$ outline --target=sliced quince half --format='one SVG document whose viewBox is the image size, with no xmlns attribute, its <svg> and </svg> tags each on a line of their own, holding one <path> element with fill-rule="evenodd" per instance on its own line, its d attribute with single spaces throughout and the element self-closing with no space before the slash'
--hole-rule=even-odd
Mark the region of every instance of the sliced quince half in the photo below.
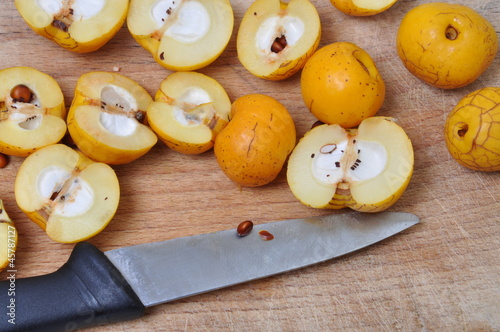
<svg viewBox="0 0 500 332">
<path fill-rule="evenodd" d="M 183 71 L 195 70 L 206 66 L 216 60 L 226 47 L 232 34 L 234 20 L 233 11 L 229 0 L 131 0 L 127 20 L 127 25 L 131 34 L 138 43 L 150 53 L 159 64 L 170 70 Z"/>
<path fill-rule="evenodd" d="M 10 266 L 14 270 L 15 260 L 15 254 L 17 247 L 18 240 L 18 236 L 16 228 L 13 221 L 9 217 L 5 209 L 4 204 L 2 199 L 0 199 L 0 272 L 6 268 Z"/>
<path fill-rule="evenodd" d="M 330 125 L 326 124 L 315 127 L 305 134 L 292 153 L 289 160 L 287 172 L 287 180 L 293 194 L 304 204 L 316 208 L 325 208 L 338 209 L 347 207 L 364 212 L 375 212 L 385 210 L 397 201 L 406 189 L 412 175 L 414 161 L 412 144 L 405 131 L 390 118 L 384 117 L 372 117 L 363 120 L 357 129 L 346 130 L 336 124 Z"/>
<path fill-rule="evenodd" d="M 187 154 L 199 154 L 212 148 L 217 134 L 228 124 L 231 108 L 231 102 L 224 88 L 214 79 L 201 73 L 191 72 L 174 72 L 162 81 L 153 103 L 149 107 L 147 111 L 148 123 L 166 145 L 176 151 Z"/>
<path fill-rule="evenodd" d="M 21 165 L 15 180 L 15 195 L 16 201 L 21 210 L 34 222 L 44 229 L 49 237 L 58 242 L 69 243 L 82 241 L 95 235 L 104 229 L 115 214 L 119 204 L 120 190 L 118 179 L 113 169 L 109 165 L 93 161 L 80 152 L 62 144 L 55 144 L 39 150 L 25 159 Z"/>
<path fill-rule="evenodd" d="M 136 82 L 118 73 L 98 72 L 91 72 L 83 75 L 78 79 L 75 90 L 74 98 L 68 114 L 68 130 L 77 147 L 85 154 L 93 160 L 110 164 L 123 164 L 128 163 L 146 154 L 157 143 L 157 136 L 146 123 L 146 112 L 149 105 L 153 100 L 147 91 Z"/>
<path fill-rule="evenodd" d="M 123 25 L 126 18 L 128 7 L 128 0 L 16 0 L 15 4 L 19 12 L 28 25 L 38 34 L 51 40 L 65 49 L 79 53 L 87 53 L 97 50 L 113 38 Z"/>
<path fill-rule="evenodd" d="M 250 73 L 262 78 L 272 80 L 280 80 L 290 77 L 302 68 L 307 60 L 318 47 L 321 35 L 321 27 L 319 15 L 314 5 L 308 0 L 291 0 L 287 2 L 276 0 L 257 0 L 246 10 L 237 34 L 237 49 L 238 57 L 242 64 Z"/>
<path fill-rule="evenodd" d="M 399 0 L 330 0 L 331 3 L 339 10 L 346 14 L 353 16 L 370 16 L 378 14 L 387 10 L 395 4 Z"/>
<path fill-rule="evenodd" d="M 64 103 L 64 97 L 58 83 L 50 76 L 30 67 L 12 67 L 0 71 L 0 153 L 17 156 L 25 157 L 42 147 L 59 142 L 64 136 L 66 132 L 66 111 Z"/>
</svg>

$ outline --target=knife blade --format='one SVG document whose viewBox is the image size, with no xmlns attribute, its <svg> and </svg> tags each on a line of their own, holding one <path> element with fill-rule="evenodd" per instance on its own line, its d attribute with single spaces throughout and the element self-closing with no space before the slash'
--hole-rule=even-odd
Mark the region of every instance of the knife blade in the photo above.
<svg viewBox="0 0 500 332">
<path fill-rule="evenodd" d="M 385 239 L 418 223 L 420 218 L 412 214 L 400 212 L 358 213 L 352 212 L 288 220 L 256 225 L 248 236 L 239 237 L 234 229 L 126 247 L 103 252 L 86 242 L 76 244 L 68 260 L 60 269 L 47 275 L 15 280 L 15 276 L 0 283 L 0 307 L 7 311 L 0 320 L 0 331 L 67 331 L 135 319 L 143 316 L 146 307 L 294 270 L 345 255 Z M 259 235 L 263 230 L 273 235 L 274 239 L 266 241 Z"/>
</svg>

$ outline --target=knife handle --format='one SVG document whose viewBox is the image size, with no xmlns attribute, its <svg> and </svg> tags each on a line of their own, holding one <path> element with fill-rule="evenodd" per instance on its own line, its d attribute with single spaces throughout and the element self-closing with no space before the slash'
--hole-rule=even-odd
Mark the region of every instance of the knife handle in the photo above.
<svg viewBox="0 0 500 332">
<path fill-rule="evenodd" d="M 141 317 L 144 313 L 145 307 L 121 274 L 100 250 L 89 243 L 83 242 L 75 246 L 68 261 L 57 271 L 47 275 L 15 280 L 15 273 L 7 270 L 7 280 L 0 282 L 0 331 L 46 331 L 50 332 L 65 331 L 72 331 L 83 328 L 129 320 Z"/>
</svg>

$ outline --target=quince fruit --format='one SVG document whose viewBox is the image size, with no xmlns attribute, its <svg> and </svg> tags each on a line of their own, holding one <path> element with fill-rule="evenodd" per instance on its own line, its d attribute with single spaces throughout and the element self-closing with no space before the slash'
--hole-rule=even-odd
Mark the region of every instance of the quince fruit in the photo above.
<svg viewBox="0 0 500 332">
<path fill-rule="evenodd" d="M 9 217 L 5 209 L 2 198 L 0 201 L 0 272 L 15 261 L 15 252 L 17 248 L 18 236 L 16 228 L 13 222 Z"/>
<path fill-rule="evenodd" d="M 252 187 L 262 186 L 271 182 L 277 177 L 294 147 L 296 142 L 296 133 L 293 119 L 286 108 L 279 102 L 271 97 L 260 94 L 251 94 L 239 98 L 232 104 L 231 111 L 232 118 L 228 125 L 220 132 L 215 141 L 214 152 L 221 170 L 233 181 L 243 186 Z"/>
<path fill-rule="evenodd" d="M 153 100 L 147 91 L 134 81 L 120 74 L 103 72 L 91 72 L 83 75 L 78 79 L 75 90 L 75 95 L 69 111 L 67 120 L 69 133 L 74 142 L 82 152 L 93 160 L 110 164 L 125 164 L 137 159 L 147 153 L 157 143 L 157 137 L 147 124 L 146 117 L 146 112 L 149 105 Z"/>
<path fill-rule="evenodd" d="M 33 68 L 27 67 L 12 67 L 0 71 L 0 153 L 17 156 L 25 157 L 42 147 L 59 142 L 64 136 L 67 130 L 65 121 L 66 113 L 63 94 L 58 84 L 52 77 Z"/>
<path fill-rule="evenodd" d="M 398 54 L 403 63 L 410 73 L 434 87 L 446 89 L 460 88 L 473 82 L 486 70 L 495 58 L 498 48 L 498 37 L 492 24 L 474 10 L 464 5 L 437 2 L 419 5 L 408 12 L 401 21 L 397 35 L 397 48 Z"/>
<path fill-rule="evenodd" d="M 291 0 L 287 2 L 276 0 L 256 0 L 247 10 L 242 20 L 237 36 L 237 51 L 239 60 L 246 69 L 255 76 L 271 80 L 281 80 L 291 76 L 303 68 L 306 61 L 317 49 L 321 35 L 321 27 L 319 15 L 313 4 L 308 0 Z"/>
<path fill-rule="evenodd" d="M 87 53 L 97 50 L 107 43 L 122 27 L 126 18 L 128 7 L 128 0 L 15 0 L 15 4 L 19 12 L 28 25 L 38 34 L 51 40 L 60 46 L 68 50 L 79 53 Z"/>
<path fill-rule="evenodd" d="M 120 196 L 120 191 L 118 179 L 113 169 L 107 164 L 95 162 L 79 152 L 74 150 L 63 144 L 56 144 L 41 149 L 26 158 L 20 167 L 15 180 L 15 195 L 16 201 L 21 210 L 34 222 L 44 229 L 49 237 L 58 242 L 71 243 L 86 240 L 103 230 L 113 217 L 117 209 Z"/>
<path fill-rule="evenodd" d="M 448 150 L 451 155 L 457 162 L 466 167 L 474 170 L 490 172 L 493 171 L 500 171 L 500 87 L 487 87 L 475 91 L 462 98 L 447 117 L 445 128 L 445 140 Z"/>
<path fill-rule="evenodd" d="M 372 117 L 363 120 L 357 129 L 350 129 L 346 130 L 337 124 L 332 125 L 324 124 L 313 128 L 304 135 L 290 156 L 287 172 L 287 178 L 290 189 L 299 201 L 308 206 L 317 208 L 340 209 L 346 207 L 363 212 L 375 212 L 387 209 L 399 199 L 409 183 L 413 171 L 414 159 L 412 144 L 403 129 L 390 118 L 384 117 Z"/>
<path fill-rule="evenodd" d="M 153 57 L 159 64 L 168 69 L 178 71 L 187 71 L 199 69 L 208 65 L 217 59 L 226 47 L 232 34 L 234 19 L 230 0 L 131 0 L 127 20 L 128 29 L 136 41 L 145 49 L 151 53 Z"/>
<path fill-rule="evenodd" d="M 395 4 L 398 0 L 330 0 L 331 3 L 339 10 L 346 14 L 353 16 L 370 16 L 378 14 L 387 10 Z"/>
<path fill-rule="evenodd" d="M 160 88 L 156 94 L 155 101 L 149 105 L 147 112 L 148 123 L 153 130 L 166 145 L 176 151 L 187 154 L 199 154 L 212 148 L 217 134 L 228 124 L 231 107 L 231 102 L 224 88 L 214 79 L 201 73 L 191 72 L 176 72 L 168 76 L 161 84 Z"/>
<path fill-rule="evenodd" d="M 346 128 L 354 127 L 360 124 L 362 120 L 375 115 L 382 105 L 385 98 L 385 84 L 374 62 L 368 53 L 353 43 L 345 42 L 336 42 L 323 47 L 316 52 L 307 62 L 301 74 L 301 90 L 304 102 L 314 116 L 324 123 L 331 124 L 338 124 Z"/>
</svg>

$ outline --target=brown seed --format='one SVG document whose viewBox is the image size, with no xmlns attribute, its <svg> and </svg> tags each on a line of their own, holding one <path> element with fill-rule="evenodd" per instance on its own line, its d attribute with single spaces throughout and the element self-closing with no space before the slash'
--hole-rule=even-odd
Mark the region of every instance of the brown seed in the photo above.
<svg viewBox="0 0 500 332">
<path fill-rule="evenodd" d="M 9 161 L 7 156 L 3 154 L 0 154 L 0 168 L 3 168 L 7 166 L 8 162 Z"/>
<path fill-rule="evenodd" d="M 51 25 L 58 29 L 63 31 L 66 32 L 68 31 L 68 27 L 63 21 L 59 20 L 54 20 Z"/>
<path fill-rule="evenodd" d="M 275 53 L 278 53 L 282 51 L 287 45 L 286 37 L 283 35 L 281 36 L 276 38 L 273 43 L 271 47 L 271 51 Z"/>
<path fill-rule="evenodd" d="M 261 230 L 260 232 L 259 230 L 259 234 L 262 240 L 267 241 L 273 240 L 274 238 L 274 236 L 269 232 L 265 230 Z"/>
<path fill-rule="evenodd" d="M 253 222 L 249 220 L 247 220 L 240 223 L 237 228 L 237 232 L 240 237 L 241 237 L 245 236 L 249 234 L 253 227 Z"/>
<path fill-rule="evenodd" d="M 16 86 L 11 90 L 11 94 L 10 95 L 12 99 L 19 102 L 28 103 L 33 100 L 33 94 L 31 90 L 26 86 L 21 84 Z"/>
</svg>

